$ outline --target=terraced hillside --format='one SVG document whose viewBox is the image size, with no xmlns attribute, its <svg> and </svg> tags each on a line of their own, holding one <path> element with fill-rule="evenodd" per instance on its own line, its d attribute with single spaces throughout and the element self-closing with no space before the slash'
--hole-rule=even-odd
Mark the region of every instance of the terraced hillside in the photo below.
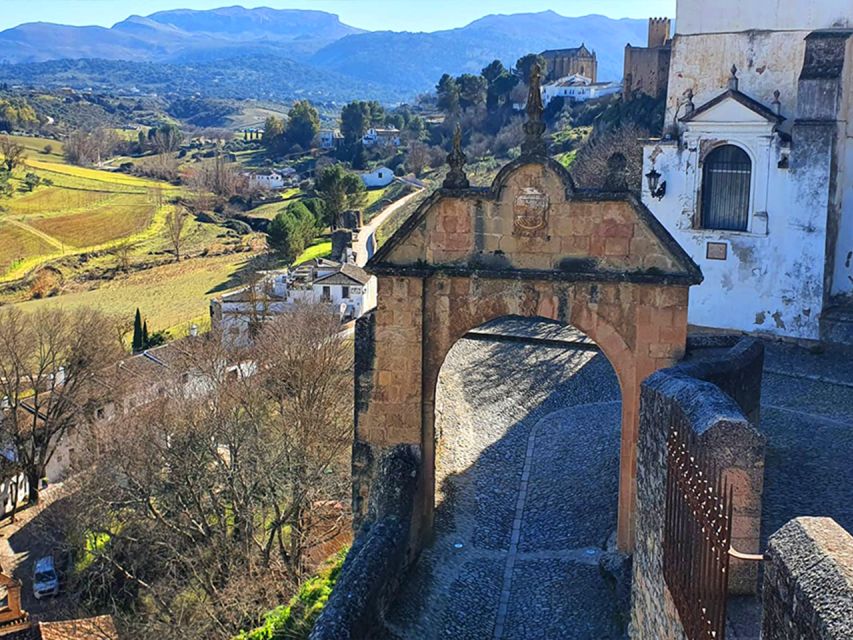
<svg viewBox="0 0 853 640">
<path fill-rule="evenodd" d="M 176 193 L 176 188 L 168 184 L 118 173 L 68 165 L 63 162 L 61 142 L 22 137 L 16 139 L 26 147 L 24 166 L 17 168 L 11 181 L 14 191 L 10 197 L 0 199 L 0 282 L 18 278 L 39 264 L 58 257 L 105 249 L 125 240 L 138 242 L 155 237 L 162 233 L 165 217 L 169 209 L 168 198 Z M 24 179 L 29 172 L 37 175 L 42 182 L 31 191 L 27 191 Z"/>
</svg>

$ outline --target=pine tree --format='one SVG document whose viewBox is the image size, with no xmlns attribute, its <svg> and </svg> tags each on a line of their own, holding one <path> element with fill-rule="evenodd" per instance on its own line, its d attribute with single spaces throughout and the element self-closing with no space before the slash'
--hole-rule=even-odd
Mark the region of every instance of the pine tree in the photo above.
<svg viewBox="0 0 853 640">
<path fill-rule="evenodd" d="M 135 354 L 143 349 L 143 334 L 141 314 L 139 309 L 137 307 L 134 321 L 134 325 L 132 343 L 132 350 Z"/>
<path fill-rule="evenodd" d="M 150 342 L 147 325 L 147 320 L 144 320 L 142 328 L 142 348 L 143 350 L 148 348 Z"/>
</svg>

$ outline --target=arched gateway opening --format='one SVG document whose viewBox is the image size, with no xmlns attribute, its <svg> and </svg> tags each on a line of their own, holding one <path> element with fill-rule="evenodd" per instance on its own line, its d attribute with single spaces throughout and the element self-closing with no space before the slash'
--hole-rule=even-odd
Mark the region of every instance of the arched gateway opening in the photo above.
<svg viewBox="0 0 853 640">
<path fill-rule="evenodd" d="M 472 329 L 501 316 L 541 317 L 577 327 L 599 345 L 616 372 L 622 392 L 617 540 L 621 551 L 632 550 L 640 383 L 657 369 L 671 365 L 683 355 L 686 340 L 688 289 L 703 279 L 697 266 L 634 194 L 577 191 L 566 169 L 547 155 L 538 78 L 533 77 L 521 157 L 503 168 L 489 188 L 471 188 L 463 170 L 464 161 L 458 129 L 444 186 L 431 195 L 369 262 L 366 269 L 378 277 L 378 305 L 374 312 L 360 320 L 357 332 L 355 443 L 353 457 L 355 519 L 364 516 L 370 484 L 383 450 L 402 444 L 413 445 L 421 451 L 411 548 L 415 552 L 427 541 L 433 524 L 435 500 L 435 402 L 439 371 L 451 347 Z"/>
<path fill-rule="evenodd" d="M 431 540 L 401 585 L 383 620 L 390 638 L 620 638 L 618 606 L 599 570 L 605 544 L 616 525 L 620 426 L 620 386 L 614 370 L 596 344 L 576 328 L 539 317 L 508 316 L 495 319 L 466 334 L 451 347 L 441 367 L 436 391 L 435 518 Z"/>
</svg>

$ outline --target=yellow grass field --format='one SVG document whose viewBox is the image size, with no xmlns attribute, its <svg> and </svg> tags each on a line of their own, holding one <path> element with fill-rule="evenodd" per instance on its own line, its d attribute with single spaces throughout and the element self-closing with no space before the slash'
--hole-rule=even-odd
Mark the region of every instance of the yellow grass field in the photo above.
<svg viewBox="0 0 853 640">
<path fill-rule="evenodd" d="M 98 289 L 69 293 L 57 297 L 25 302 L 18 305 L 22 310 L 29 312 L 40 308 L 59 307 L 69 309 L 83 307 L 91 307 L 127 318 L 130 324 L 137 306 L 146 318 L 152 331 L 171 330 L 179 334 L 190 322 L 199 322 L 209 316 L 209 300 L 227 290 L 240 284 L 240 270 L 247 261 L 247 254 L 233 254 L 221 256 L 191 259 L 137 272 L 101 285 Z"/>
<path fill-rule="evenodd" d="M 110 200 L 104 204 L 80 212 L 63 215 L 33 219 L 28 222 L 30 226 L 54 238 L 64 245 L 76 248 L 91 247 L 118 240 L 127 236 L 138 233 L 147 227 L 153 219 L 157 206 L 148 199 L 146 195 L 123 194 Z"/>
<path fill-rule="evenodd" d="M 16 170 L 12 183 L 15 190 L 11 197 L 0 198 L 0 222 L 6 221 L 4 228 L 8 237 L 0 239 L 0 281 L 16 279 L 46 260 L 71 253 L 107 248 L 121 240 L 128 239 L 138 242 L 162 235 L 165 216 L 169 208 L 168 199 L 180 191 L 169 184 L 119 173 L 64 164 L 61 143 L 41 138 L 15 137 L 26 148 L 24 166 Z M 23 177 L 26 172 L 33 172 L 50 183 L 38 185 L 32 193 L 23 191 Z M 51 148 L 49 154 L 43 153 L 48 144 Z"/>
<path fill-rule="evenodd" d="M 83 189 L 69 189 L 56 186 L 37 188 L 34 192 L 14 198 L 5 203 L 5 207 L 8 213 L 15 215 L 27 215 L 59 212 L 66 214 L 76 210 L 85 209 L 98 205 L 114 197 L 114 193 L 106 191 L 95 191 Z"/>
</svg>

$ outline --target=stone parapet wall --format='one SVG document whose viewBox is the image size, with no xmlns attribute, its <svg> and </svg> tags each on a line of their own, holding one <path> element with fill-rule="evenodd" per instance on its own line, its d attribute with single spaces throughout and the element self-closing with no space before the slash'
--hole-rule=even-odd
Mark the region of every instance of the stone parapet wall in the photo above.
<svg viewBox="0 0 853 640">
<path fill-rule="evenodd" d="M 410 546 L 410 532 L 421 463 L 420 451 L 417 446 L 400 445 L 389 449 L 379 459 L 374 485 L 371 490 L 369 507 L 361 528 L 347 556 L 334 589 L 310 636 L 310 640 L 348 640 L 373 637 L 381 627 L 384 613 L 411 559 Z"/>
<path fill-rule="evenodd" d="M 640 640 L 679 640 L 684 637 L 684 631 L 663 574 L 663 547 L 667 467 L 667 439 L 671 425 L 692 430 L 697 436 L 698 444 L 735 487 L 735 507 L 743 507 L 744 519 L 733 527 L 735 539 L 742 545 L 749 545 L 738 526 L 745 526 L 747 535 L 755 537 L 749 550 L 757 550 L 758 530 L 750 519 L 755 511 L 760 515 L 761 478 L 763 480 L 764 439 L 752 426 L 734 399 L 714 384 L 699 378 L 702 373 L 716 372 L 722 386 L 735 383 L 724 379 L 721 365 L 712 359 L 700 363 L 678 366 L 656 372 L 644 382 L 641 389 L 637 476 L 636 532 L 633 571 L 631 637 Z M 763 352 L 738 342 L 730 359 L 724 353 L 722 360 L 731 359 L 746 371 L 755 365 L 755 358 L 763 358 Z M 733 564 L 729 587 L 734 591 L 754 591 L 757 566 L 739 572 Z M 733 380 L 739 377 L 741 369 L 737 366 L 729 372 Z"/>
<path fill-rule="evenodd" d="M 755 430 L 759 426 L 762 376 L 764 360 L 764 344 L 751 338 L 735 339 L 731 347 L 721 356 L 682 364 L 677 368 L 681 373 L 712 384 L 734 400 L 753 428 L 745 433 L 739 427 L 717 427 L 713 433 L 701 434 L 700 440 L 710 455 L 710 461 L 723 471 L 725 479 L 733 489 L 733 509 L 732 546 L 738 551 L 749 554 L 759 553 L 766 439 Z M 730 564 L 729 592 L 736 594 L 751 594 L 757 592 L 759 563 L 731 558 Z M 691 340 L 695 349 L 698 341 Z"/>
<path fill-rule="evenodd" d="M 764 345 L 758 340 L 733 336 L 689 336 L 687 343 L 688 355 L 703 348 L 712 348 L 716 346 L 725 346 L 729 348 L 722 357 L 706 359 L 698 362 L 686 363 L 680 366 L 681 370 L 689 375 L 714 384 L 733 399 L 756 429 L 760 423 L 760 410 L 762 375 L 764 363 Z"/>
<path fill-rule="evenodd" d="M 832 519 L 801 517 L 789 522 L 770 537 L 763 583 L 764 613 L 762 635 L 763 640 L 850 640 L 853 636 L 853 537 Z"/>
</svg>

